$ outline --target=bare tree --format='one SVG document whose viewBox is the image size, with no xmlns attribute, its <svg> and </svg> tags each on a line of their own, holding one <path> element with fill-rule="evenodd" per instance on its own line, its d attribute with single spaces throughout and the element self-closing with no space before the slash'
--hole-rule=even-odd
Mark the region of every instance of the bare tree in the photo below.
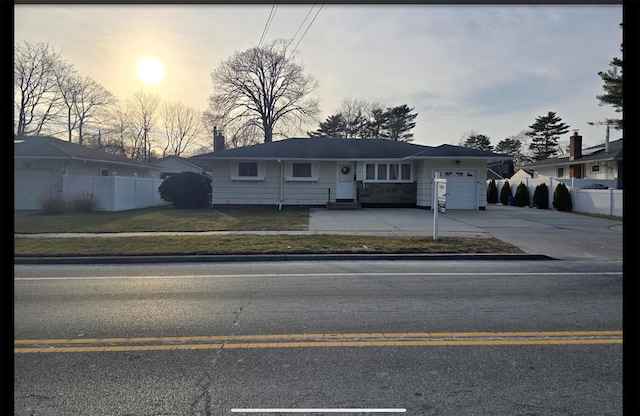
<svg viewBox="0 0 640 416">
<path fill-rule="evenodd" d="M 364 137 L 366 136 L 369 119 L 373 105 L 362 99 L 358 100 L 351 97 L 346 97 L 341 100 L 340 105 L 337 111 L 343 117 L 345 125 L 345 138 L 353 138 Z"/>
<path fill-rule="evenodd" d="M 80 77 L 72 65 L 64 65 L 55 75 L 56 79 L 56 83 L 60 92 L 60 97 L 61 105 L 64 109 L 65 124 L 67 133 L 67 139 L 71 144 L 72 135 L 78 124 L 78 118 L 75 107 L 80 88 Z"/>
<path fill-rule="evenodd" d="M 132 126 L 131 118 L 128 112 L 126 105 L 120 105 L 112 109 L 106 122 L 107 127 L 103 133 L 101 130 L 96 138 L 90 142 L 91 147 L 95 147 L 110 153 L 119 155 L 134 159 L 138 159 L 142 152 L 139 137 L 137 137 Z"/>
<path fill-rule="evenodd" d="M 64 113 L 67 136 L 68 141 L 72 143 L 72 132 L 76 129 L 78 122 L 78 118 L 75 109 L 75 105 L 79 92 L 80 77 L 72 65 L 64 65 L 55 75 L 56 81 L 60 94 L 62 106 L 64 109 Z"/>
<path fill-rule="evenodd" d="M 144 162 L 149 162 L 152 154 L 151 150 L 152 144 L 151 133 L 157 122 L 158 118 L 158 110 L 160 106 L 161 100 L 157 94 L 138 91 L 131 98 L 126 101 L 126 111 L 124 120 L 127 121 L 131 130 L 133 142 L 135 143 L 134 152 L 135 157 L 131 157 Z"/>
<path fill-rule="evenodd" d="M 318 82 L 313 76 L 305 74 L 303 65 L 295 62 L 295 50 L 287 55 L 290 41 L 280 39 L 259 47 L 254 47 L 242 52 L 236 52 L 211 73 L 214 86 L 214 92 L 210 99 L 211 112 L 229 120 L 228 125 L 234 125 L 237 130 L 246 130 L 253 126 L 262 130 L 265 142 L 272 142 L 274 135 L 284 134 L 275 130 L 276 125 L 301 128 L 305 124 L 315 121 L 315 117 L 319 114 L 319 100 L 310 96 L 318 87 Z M 234 137 L 234 133 L 226 130 L 227 134 Z"/>
<path fill-rule="evenodd" d="M 24 44 L 16 46 L 14 56 L 14 85 L 15 123 L 15 134 L 19 136 L 26 135 L 39 135 L 43 132 L 45 125 L 53 119 L 61 109 L 60 104 L 61 95 L 58 87 L 56 75 L 63 68 L 68 68 L 56 50 L 47 43 L 34 43 L 24 42 Z"/>
<path fill-rule="evenodd" d="M 202 114 L 195 109 L 186 105 L 181 102 L 166 103 L 163 109 L 163 118 L 165 131 L 166 143 L 163 149 L 162 158 L 169 154 L 179 156 L 191 145 L 196 145 L 204 129 Z"/>
<path fill-rule="evenodd" d="M 96 81 L 89 77 L 79 78 L 77 98 L 74 105 L 77 118 L 78 142 L 82 146 L 84 139 L 84 128 L 89 122 L 93 125 L 101 125 L 109 109 L 117 103 L 117 99 L 114 94 Z"/>
<path fill-rule="evenodd" d="M 104 115 L 107 106 L 112 106 L 117 101 L 114 95 L 100 84 L 91 78 L 80 76 L 72 66 L 67 66 L 57 73 L 57 82 L 60 90 L 61 98 L 65 111 L 65 123 L 68 141 L 72 143 L 73 132 L 77 130 L 78 136 L 77 144 L 83 145 L 84 137 L 84 127 L 91 122 L 99 124 Z"/>
<path fill-rule="evenodd" d="M 228 148 L 234 148 L 247 146 L 259 143 L 264 139 L 264 132 L 254 124 L 247 123 L 243 123 L 239 120 L 227 117 L 223 114 L 218 113 L 210 106 L 209 110 L 205 111 L 203 115 L 203 120 L 205 127 L 209 133 L 213 141 L 213 130 L 215 126 L 221 134 L 225 135 L 225 146 Z"/>
</svg>

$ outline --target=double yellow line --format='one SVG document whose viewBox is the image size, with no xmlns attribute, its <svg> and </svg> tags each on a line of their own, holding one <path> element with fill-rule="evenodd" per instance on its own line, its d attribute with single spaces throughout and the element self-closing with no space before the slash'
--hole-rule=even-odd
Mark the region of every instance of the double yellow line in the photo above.
<svg viewBox="0 0 640 416">
<path fill-rule="evenodd" d="M 554 332 L 460 332 L 438 333 L 365 333 L 317 334 L 249 335 L 168 337 L 110 338 L 36 339 L 14 340 L 14 353 L 65 353 L 149 351 L 274 348 L 345 347 L 457 346 L 474 345 L 557 345 L 622 344 L 622 331 L 556 331 Z"/>
</svg>

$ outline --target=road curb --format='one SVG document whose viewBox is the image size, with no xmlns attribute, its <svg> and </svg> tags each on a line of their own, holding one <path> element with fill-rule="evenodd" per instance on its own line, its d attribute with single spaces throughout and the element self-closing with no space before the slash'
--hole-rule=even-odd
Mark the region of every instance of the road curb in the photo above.
<svg viewBox="0 0 640 416">
<path fill-rule="evenodd" d="M 171 256 L 88 256 L 66 257 L 14 257 L 14 264 L 122 264 L 155 263 L 222 262 L 309 261 L 336 261 L 347 260 L 351 261 L 372 260 L 383 260 L 387 261 L 394 260 L 439 260 L 452 261 L 475 260 L 490 260 L 497 261 L 514 260 L 518 261 L 529 260 L 559 260 L 546 255 L 528 254 L 460 254 L 453 253 L 449 254 L 276 254 L 254 255 L 193 255 Z"/>
</svg>

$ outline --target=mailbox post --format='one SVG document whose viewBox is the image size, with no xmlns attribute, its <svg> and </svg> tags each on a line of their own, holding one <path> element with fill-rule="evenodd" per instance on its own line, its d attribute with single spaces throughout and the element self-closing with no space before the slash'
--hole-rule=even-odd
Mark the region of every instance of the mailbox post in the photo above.
<svg viewBox="0 0 640 416">
<path fill-rule="evenodd" d="M 435 179 L 435 198 L 434 198 L 436 206 L 434 210 L 433 233 L 433 239 L 438 241 L 438 217 L 439 213 L 446 213 L 446 179 L 443 179 L 438 176 Z"/>
</svg>

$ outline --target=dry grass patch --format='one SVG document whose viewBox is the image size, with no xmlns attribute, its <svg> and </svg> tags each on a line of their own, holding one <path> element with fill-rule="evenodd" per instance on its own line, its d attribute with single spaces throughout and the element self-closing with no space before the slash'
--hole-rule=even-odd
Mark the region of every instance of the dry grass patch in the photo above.
<svg viewBox="0 0 640 416">
<path fill-rule="evenodd" d="M 279 210 L 275 207 L 250 207 L 210 209 L 177 209 L 170 206 L 163 206 L 128 211 L 108 212 L 69 213 L 49 215 L 28 215 L 14 218 L 14 233 L 22 234 L 37 233 L 90 233 L 121 232 L 218 231 L 249 231 L 308 230 L 309 209 L 305 208 L 286 208 Z"/>
<path fill-rule="evenodd" d="M 375 253 L 386 254 L 409 253 L 523 253 L 520 249 L 494 238 L 472 238 L 444 237 L 434 241 L 431 237 L 392 237 L 337 235 L 276 235 L 272 236 L 254 235 L 209 235 L 205 236 L 174 236 L 118 237 L 36 238 L 14 237 L 15 256 L 33 257 L 46 256 L 124 256 L 147 255 L 204 255 L 227 254 L 282 254 L 305 253 L 326 254 Z"/>
</svg>

